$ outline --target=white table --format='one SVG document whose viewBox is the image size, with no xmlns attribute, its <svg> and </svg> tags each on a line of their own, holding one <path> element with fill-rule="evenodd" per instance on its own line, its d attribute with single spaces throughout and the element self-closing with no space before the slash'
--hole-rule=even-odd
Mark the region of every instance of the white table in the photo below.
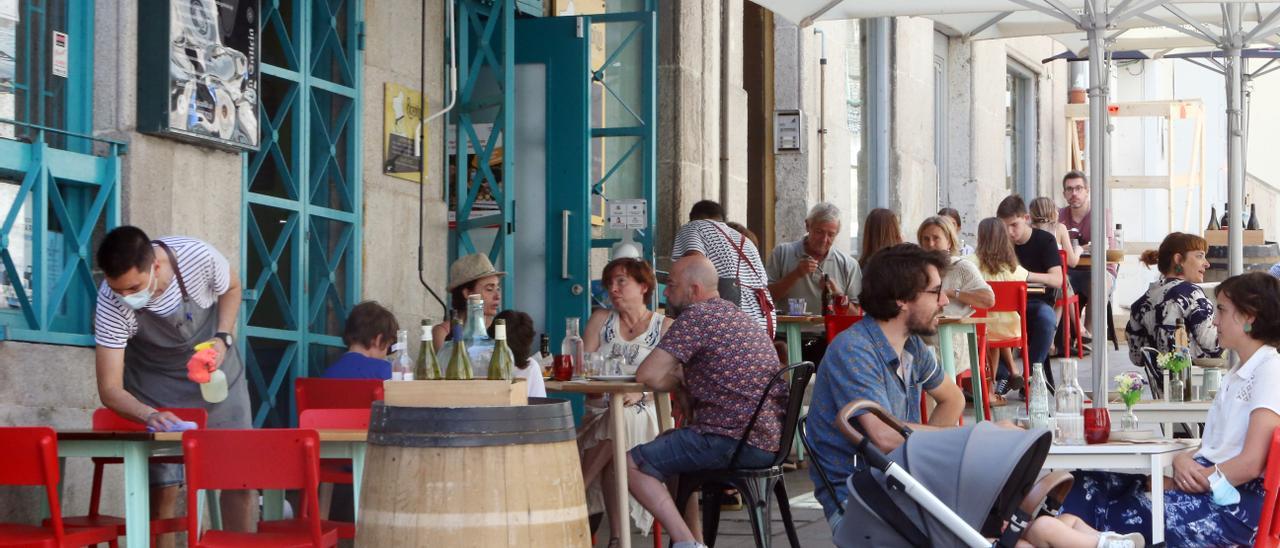
<svg viewBox="0 0 1280 548">
<path fill-rule="evenodd" d="M 1178 402 L 1148 401 L 1141 401 L 1134 405 L 1134 413 L 1140 422 L 1152 422 L 1161 424 L 1164 436 L 1172 436 L 1172 427 L 1174 423 L 1186 423 L 1195 426 L 1195 434 L 1198 438 L 1201 434 L 1198 424 L 1206 422 L 1209 410 L 1212 405 L 1212 401 Z M 1121 402 L 1109 402 L 1108 405 L 1113 425 L 1119 425 L 1119 417 L 1125 413 L 1125 405 Z"/>
<path fill-rule="evenodd" d="M 1150 475 L 1152 510 L 1152 541 L 1157 544 L 1164 542 L 1164 469 L 1172 465 L 1173 459 L 1181 452 L 1198 446 L 1198 440 L 1181 440 L 1142 444 L 1113 443 L 1077 446 L 1053 445 L 1044 464 L 1044 469 L 1087 470 L 1108 470 L 1145 472 Z"/>
</svg>

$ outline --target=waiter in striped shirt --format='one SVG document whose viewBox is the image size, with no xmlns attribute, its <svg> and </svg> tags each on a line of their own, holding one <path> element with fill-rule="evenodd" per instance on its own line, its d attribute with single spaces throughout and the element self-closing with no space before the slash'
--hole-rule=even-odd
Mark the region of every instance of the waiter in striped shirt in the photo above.
<svg viewBox="0 0 1280 548">
<path fill-rule="evenodd" d="M 165 237 L 153 241 L 138 227 L 122 226 L 107 233 L 97 252 L 97 263 L 106 276 L 98 292 L 95 316 L 96 368 L 99 395 L 105 407 L 158 431 L 174 429 L 180 421 L 175 415 L 159 408 L 204 408 L 208 413 L 208 428 L 251 428 L 250 407 L 243 363 L 234 346 L 234 327 L 242 300 L 239 279 L 224 256 L 206 242 L 186 237 Z M 154 517 L 173 517 L 182 479 L 182 465 L 153 464 L 149 467 Z M 228 530 L 251 531 L 252 522 L 252 491 L 225 491 L 222 495 L 223 522 Z M 216 369 L 223 371 L 228 387 L 228 397 L 214 404 L 203 399 L 198 381 Z M 213 349 L 195 352 L 195 345 L 210 342 Z"/>
</svg>

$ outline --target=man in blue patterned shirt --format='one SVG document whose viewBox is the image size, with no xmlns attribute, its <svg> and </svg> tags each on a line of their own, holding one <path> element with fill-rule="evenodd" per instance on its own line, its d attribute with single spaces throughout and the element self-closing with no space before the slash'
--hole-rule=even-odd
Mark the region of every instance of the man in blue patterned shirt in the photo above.
<svg viewBox="0 0 1280 548">
<path fill-rule="evenodd" d="M 826 489 L 815 467 L 809 468 L 816 494 L 833 529 L 839 523 L 838 505 L 848 497 L 844 481 L 853 471 L 854 447 L 839 432 L 835 423 L 838 410 L 851 401 L 865 399 L 879 403 L 888 412 L 917 430 L 956 425 L 964 407 L 963 393 L 945 373 L 921 337 L 935 334 L 942 311 L 948 300 L 942 290 L 942 278 L 950 259 L 941 253 L 927 251 L 914 244 L 899 244 L 876 253 L 865 268 L 859 301 L 867 316 L 838 336 L 828 348 L 814 383 L 807 427 L 815 449 L 811 457 L 817 460 L 834 485 L 834 494 Z M 903 441 L 900 435 L 872 415 L 856 417 L 871 441 L 887 454 Z M 937 401 L 928 425 L 921 425 L 920 405 L 922 389 Z"/>
</svg>

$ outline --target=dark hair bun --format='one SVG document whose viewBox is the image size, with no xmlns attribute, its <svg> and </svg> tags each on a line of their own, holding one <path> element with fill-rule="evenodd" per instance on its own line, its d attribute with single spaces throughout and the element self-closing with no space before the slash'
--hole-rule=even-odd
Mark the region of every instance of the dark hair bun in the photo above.
<svg viewBox="0 0 1280 548">
<path fill-rule="evenodd" d="M 1150 266 L 1158 264 L 1159 260 L 1159 254 L 1157 250 L 1145 250 L 1140 256 L 1139 260 L 1144 264 Z"/>
</svg>

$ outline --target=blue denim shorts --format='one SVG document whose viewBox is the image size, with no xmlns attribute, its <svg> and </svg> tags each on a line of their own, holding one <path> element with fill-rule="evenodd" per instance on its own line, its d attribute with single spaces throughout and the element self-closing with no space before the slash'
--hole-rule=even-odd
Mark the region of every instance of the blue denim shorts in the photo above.
<svg viewBox="0 0 1280 548">
<path fill-rule="evenodd" d="M 728 467 L 739 440 L 715 434 L 700 434 L 685 427 L 665 432 L 651 442 L 633 447 L 628 453 L 642 472 L 664 482 L 676 475 L 699 471 L 724 469 Z M 733 466 L 740 468 L 762 468 L 771 465 L 775 458 L 774 454 L 746 444 Z"/>
</svg>

